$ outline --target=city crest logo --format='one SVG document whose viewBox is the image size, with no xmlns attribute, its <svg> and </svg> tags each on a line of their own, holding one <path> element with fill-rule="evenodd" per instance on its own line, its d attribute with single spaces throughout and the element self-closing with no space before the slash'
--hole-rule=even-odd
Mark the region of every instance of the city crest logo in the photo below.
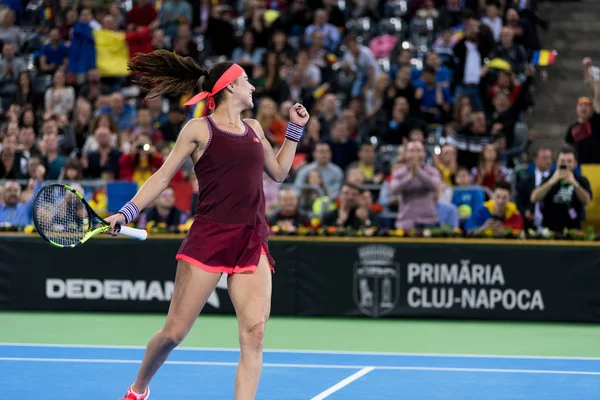
<svg viewBox="0 0 600 400">
<path fill-rule="evenodd" d="M 368 316 L 375 317 L 381 317 L 391 312 L 396 306 L 399 300 L 400 294 L 400 264 L 395 261 L 395 248 L 383 245 L 368 245 L 358 248 L 359 261 L 354 264 L 353 297 L 356 305 L 361 312 Z"/>
</svg>

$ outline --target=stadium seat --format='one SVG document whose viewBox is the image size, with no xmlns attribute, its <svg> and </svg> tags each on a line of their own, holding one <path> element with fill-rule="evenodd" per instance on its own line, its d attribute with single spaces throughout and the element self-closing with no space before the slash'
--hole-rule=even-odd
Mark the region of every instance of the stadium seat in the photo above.
<svg viewBox="0 0 600 400">
<path fill-rule="evenodd" d="M 134 197 L 138 190 L 138 186 L 137 183 L 129 182 L 112 182 L 106 184 L 107 204 L 107 208 L 109 212 L 116 212 L 124 205 Z"/>
</svg>

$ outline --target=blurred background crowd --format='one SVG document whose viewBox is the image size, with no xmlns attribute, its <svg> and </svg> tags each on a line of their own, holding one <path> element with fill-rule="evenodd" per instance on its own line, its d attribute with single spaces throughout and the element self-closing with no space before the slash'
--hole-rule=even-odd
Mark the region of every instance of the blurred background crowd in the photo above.
<svg viewBox="0 0 600 400">
<path fill-rule="evenodd" d="M 546 69 L 531 64 L 538 50 L 544 51 L 542 33 L 550 24 L 536 10 L 536 0 L 237 0 L 162 0 L 108 1 L 94 0 L 3 0 L 0 6 L 0 156 L 0 222 L 5 229 L 23 229 L 31 224 L 32 197 L 42 181 L 70 182 L 87 196 L 95 210 L 105 213 L 117 211 L 160 166 L 187 120 L 207 115 L 207 105 L 181 106 L 193 93 L 177 98 L 147 99 L 123 66 L 135 53 L 166 49 L 193 58 L 206 67 L 227 58 L 243 66 L 255 87 L 255 108 L 244 115 L 258 120 L 276 151 L 284 140 L 289 108 L 296 102 L 304 103 L 311 115 L 289 177 L 282 185 L 264 177 L 268 221 L 275 231 L 294 232 L 301 227 L 322 227 L 420 230 L 440 227 L 463 232 L 512 230 L 556 232 L 580 228 L 593 193 L 580 165 L 598 162 L 600 74 L 589 59 L 583 60 L 584 78 L 594 95 L 577 99 L 577 122 L 565 121 L 565 147 L 559 151 L 536 145 L 534 128 L 526 118 L 535 104 L 535 86 L 548 85 Z M 193 219 L 198 190 L 191 158 L 174 177 L 170 188 L 138 219 L 137 226 L 168 231 L 182 231 Z"/>
</svg>

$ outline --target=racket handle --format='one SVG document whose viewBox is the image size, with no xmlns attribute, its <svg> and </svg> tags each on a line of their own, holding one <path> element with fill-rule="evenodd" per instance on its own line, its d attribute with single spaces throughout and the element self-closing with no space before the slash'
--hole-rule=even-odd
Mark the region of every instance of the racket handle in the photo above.
<svg viewBox="0 0 600 400">
<path fill-rule="evenodd" d="M 145 240 L 147 238 L 148 234 L 146 230 L 133 228 L 125 226 L 121 226 L 120 231 L 119 229 L 119 234 L 122 235 L 134 238 L 141 240 Z"/>
</svg>

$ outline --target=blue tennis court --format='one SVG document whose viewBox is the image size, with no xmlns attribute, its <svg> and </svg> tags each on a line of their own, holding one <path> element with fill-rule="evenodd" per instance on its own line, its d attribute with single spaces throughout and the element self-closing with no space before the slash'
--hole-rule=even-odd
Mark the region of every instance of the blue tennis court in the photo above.
<svg viewBox="0 0 600 400">
<path fill-rule="evenodd" d="M 264 357 L 264 369 L 257 399 L 294 399 L 303 400 L 336 399 L 354 400 L 377 399 L 485 399 L 541 399 L 599 399 L 600 377 L 600 359 L 585 358 L 404 354 L 286 351 L 266 351 Z M 0 344 L 0 399 L 66 400 L 71 399 L 103 400 L 119 398 L 134 378 L 143 354 L 143 348 L 136 347 Z M 183 348 L 174 351 L 153 382 L 151 399 L 232 399 L 234 375 L 239 354 L 236 350 L 220 349 Z"/>
</svg>

